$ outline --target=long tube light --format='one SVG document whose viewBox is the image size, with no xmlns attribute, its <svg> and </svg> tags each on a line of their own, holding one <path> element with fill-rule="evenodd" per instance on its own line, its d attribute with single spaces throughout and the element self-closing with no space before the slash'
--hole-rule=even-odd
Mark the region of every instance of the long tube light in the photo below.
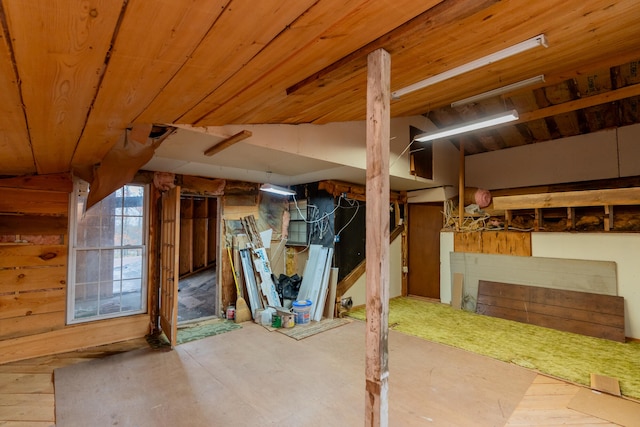
<svg viewBox="0 0 640 427">
<path fill-rule="evenodd" d="M 295 191 L 288 188 L 275 185 L 271 184 L 265 183 L 260 188 L 261 191 L 284 196 L 289 196 L 296 195 Z"/>
<path fill-rule="evenodd" d="M 424 142 L 464 133 L 480 129 L 499 124 L 510 122 L 518 119 L 518 114 L 516 110 L 513 110 L 490 116 L 460 125 L 442 129 L 435 132 L 417 135 L 414 139 L 414 141 Z"/>
<path fill-rule="evenodd" d="M 544 33 L 539 35 L 524 41 L 517 44 L 494 53 L 470 62 L 418 82 L 393 92 L 392 93 L 392 98 L 397 99 L 404 95 L 462 74 L 493 63 L 506 58 L 523 52 L 539 46 L 549 47 Z"/>
<path fill-rule="evenodd" d="M 517 90 L 518 89 L 536 84 L 545 82 L 544 75 L 540 75 L 508 85 L 488 91 L 451 103 L 451 107 L 453 108 L 465 105 L 485 99 L 500 95 Z"/>
</svg>

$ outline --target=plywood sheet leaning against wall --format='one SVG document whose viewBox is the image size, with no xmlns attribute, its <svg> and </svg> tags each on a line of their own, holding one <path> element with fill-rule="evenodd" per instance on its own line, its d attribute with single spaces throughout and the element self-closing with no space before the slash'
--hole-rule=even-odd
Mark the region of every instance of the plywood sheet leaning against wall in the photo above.
<svg viewBox="0 0 640 427">
<path fill-rule="evenodd" d="M 470 310 L 475 310 L 479 280 L 483 280 L 523 285 L 533 285 L 548 288 L 587 292 L 617 296 L 617 271 L 615 262 L 605 261 L 534 257 L 450 252 L 451 274 L 460 273 L 464 274 L 463 307 Z"/>
<path fill-rule="evenodd" d="M 72 182 L 68 174 L 18 177 L 0 180 L 0 340 L 50 331 L 63 328 L 65 324 L 67 257 L 67 214 Z"/>
</svg>

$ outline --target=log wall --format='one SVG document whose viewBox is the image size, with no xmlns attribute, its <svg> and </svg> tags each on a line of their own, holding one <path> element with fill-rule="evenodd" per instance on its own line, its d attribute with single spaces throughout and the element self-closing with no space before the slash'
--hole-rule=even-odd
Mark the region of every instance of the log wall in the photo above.
<svg viewBox="0 0 640 427">
<path fill-rule="evenodd" d="M 69 194 L 72 189 L 71 177 L 67 175 L 13 178 L 0 180 L 0 233 L 0 336 L 0 340 L 41 333 L 63 328 L 65 324 L 67 269 L 67 238 Z"/>
<path fill-rule="evenodd" d="M 69 351 L 93 345 L 99 345 L 143 336 L 149 331 L 149 316 L 145 315 L 70 326 L 66 325 L 69 196 L 73 188 L 71 176 L 67 174 L 54 174 L 0 179 L 0 363 Z"/>
</svg>

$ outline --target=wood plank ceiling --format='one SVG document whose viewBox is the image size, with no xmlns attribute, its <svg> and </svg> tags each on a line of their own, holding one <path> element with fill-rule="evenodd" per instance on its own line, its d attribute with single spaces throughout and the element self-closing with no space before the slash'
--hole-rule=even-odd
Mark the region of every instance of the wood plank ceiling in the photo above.
<svg viewBox="0 0 640 427">
<path fill-rule="evenodd" d="M 439 127 L 516 107 L 522 117 L 517 124 L 465 136 L 468 153 L 499 149 L 639 122 L 640 1 L 634 0 L 567 0 L 560 2 L 497 0 L 258 0 L 155 0 L 1 0 L 0 67 L 0 175 L 67 172 L 73 168 L 96 165 L 132 123 L 211 125 L 269 123 L 322 123 L 365 119 L 366 55 L 378 47 L 385 48 L 392 55 L 391 91 L 400 88 L 540 34 L 546 35 L 550 47 L 522 53 L 392 101 L 392 116 L 426 114 Z M 448 105 L 453 101 L 541 74 L 545 74 L 545 84 L 454 109 Z"/>
</svg>

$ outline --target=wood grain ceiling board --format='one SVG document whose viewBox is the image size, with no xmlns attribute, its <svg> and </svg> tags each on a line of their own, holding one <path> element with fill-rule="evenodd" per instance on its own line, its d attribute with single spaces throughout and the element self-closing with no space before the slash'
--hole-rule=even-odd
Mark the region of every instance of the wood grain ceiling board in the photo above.
<svg viewBox="0 0 640 427">
<path fill-rule="evenodd" d="M 288 110 L 290 115 L 299 110 L 295 103 L 289 104 L 285 93 L 286 88 L 338 60 L 344 56 L 394 29 L 412 17 L 425 11 L 438 1 L 419 2 L 408 0 L 396 0 L 391 7 L 388 2 L 376 2 L 366 1 L 340 19 L 334 19 L 334 23 L 310 42 L 306 49 L 291 57 L 286 63 L 264 76 L 252 76 L 263 77 L 247 90 L 241 93 L 235 92 L 222 107 L 212 112 L 195 123 L 199 125 L 212 125 L 226 123 L 269 123 L 274 122 L 270 117 L 283 107 L 292 106 Z M 352 30 L 361 24 L 367 28 L 359 33 Z M 335 10 L 340 10 L 343 6 L 338 6 Z M 246 111 L 252 112 L 249 116 Z"/>
<path fill-rule="evenodd" d="M 0 92 L 2 96 L 2 102 L 0 102 L 0 150 L 4 155 L 0 156 L 0 175 L 8 175 L 34 173 L 36 170 L 29 139 L 18 81 L 14 67 L 11 51 L 7 43 L 6 30 L 3 26 L 0 33 Z"/>
<path fill-rule="evenodd" d="M 392 70 L 395 59 L 400 52 L 406 51 L 422 44 L 426 36 L 456 21 L 472 15 L 495 3 L 495 0 L 459 0 L 442 2 L 380 38 L 317 73 L 316 79 L 308 78 L 288 90 L 288 99 L 301 104 L 307 104 L 308 108 L 299 111 L 293 116 L 274 118 L 289 123 L 297 123 L 314 116 L 313 122 L 327 122 L 327 113 L 335 110 L 334 105 L 344 105 L 350 110 L 349 115 L 362 114 L 364 102 L 354 105 L 348 99 L 354 95 L 354 88 L 363 88 L 366 84 L 367 53 L 379 48 L 385 48 L 392 56 Z M 360 90 L 357 99 L 364 99 Z"/>
<path fill-rule="evenodd" d="M 393 57 L 392 62 L 404 73 L 396 72 L 393 89 L 419 80 L 526 39 L 536 34 L 543 33 L 548 37 L 549 47 L 543 50 L 539 48 L 499 62 L 424 90 L 425 94 L 415 93 L 393 103 L 392 108 L 394 115 L 418 114 L 429 108 L 437 108 L 451 101 L 540 74 L 551 76 L 548 80 L 553 80 L 553 75 L 582 68 L 584 62 L 589 64 L 613 58 L 620 52 L 627 53 L 640 43 L 640 32 L 629 30 L 637 26 L 638 13 L 638 3 L 626 0 L 615 2 L 595 0 L 582 2 L 579 6 L 574 2 L 562 2 L 550 7 L 545 2 L 530 2 L 525 9 L 520 2 L 506 1 L 494 6 L 466 20 L 457 21 L 452 27 L 430 35 L 423 48 L 410 53 L 412 57 Z M 451 53 L 432 47 L 430 51 L 427 46 L 438 46 L 438 39 Z M 624 38 L 620 32 L 620 28 L 627 29 Z M 414 61 L 418 66 L 409 67 L 410 61 Z M 475 41 L 469 34 L 476 34 Z M 428 64 L 420 68 L 421 63 Z"/>
<path fill-rule="evenodd" d="M 318 38 L 331 24 L 336 19 L 340 19 L 358 6 L 363 0 L 347 0 L 342 2 L 338 0 L 326 0 L 321 2 L 317 2 L 308 10 L 292 23 L 244 66 L 230 79 L 226 80 L 214 93 L 210 94 L 192 109 L 179 118 L 179 123 L 196 123 L 204 116 L 216 110 L 223 104 L 245 90 L 250 86 L 260 85 L 260 79 L 271 74 L 272 70 L 291 60 L 302 50 Z M 260 91 L 266 91 L 270 89 L 271 85 L 260 86 Z M 294 77 L 300 70 L 295 67 L 291 72 Z"/>
<path fill-rule="evenodd" d="M 124 131 L 154 98 L 159 91 L 173 78 L 193 52 L 226 6 L 229 0 L 197 0 L 189 2 L 175 1 L 155 1 L 152 8 L 146 1 L 130 1 L 127 5 L 117 33 L 104 78 L 73 159 L 73 165 L 92 165 L 98 162 L 119 139 Z"/>
<path fill-rule="evenodd" d="M 285 3 L 277 0 L 262 0 L 258 2 L 251 0 L 235 0 L 225 10 L 184 66 L 174 77 L 153 102 L 137 120 L 142 121 L 152 121 L 170 123 L 176 121 L 244 67 L 292 23 L 313 5 L 314 0 L 303 0 Z"/>
<path fill-rule="evenodd" d="M 122 6 L 122 1 L 106 0 L 91 0 L 87 1 L 67 0 L 34 1 L 4 0 L 3 5 L 16 62 L 37 171 L 42 174 L 68 171 L 71 159 L 102 76 L 105 59 Z"/>
</svg>

